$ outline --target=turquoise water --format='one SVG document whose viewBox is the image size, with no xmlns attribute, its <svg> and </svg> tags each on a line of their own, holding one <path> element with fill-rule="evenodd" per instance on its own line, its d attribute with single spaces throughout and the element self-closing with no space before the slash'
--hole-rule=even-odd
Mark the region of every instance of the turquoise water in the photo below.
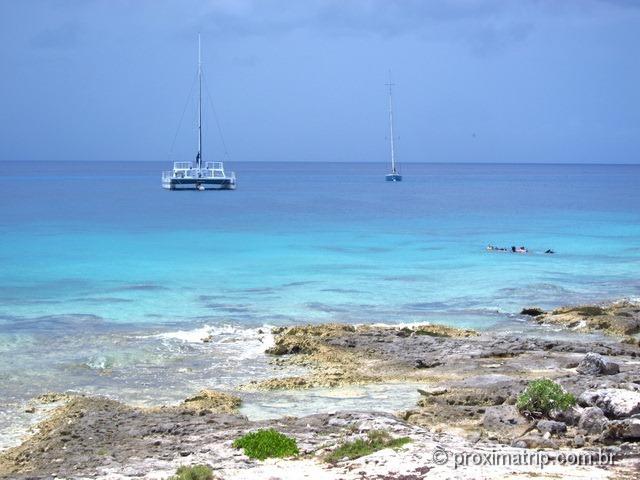
<svg viewBox="0 0 640 480">
<path fill-rule="evenodd" d="M 568 303 L 640 296 L 640 166 L 568 165 L 483 165 L 405 164 L 403 183 L 384 183 L 385 165 L 375 164 L 242 163 L 235 165 L 239 187 L 234 192 L 170 192 L 160 189 L 160 171 L 168 166 L 163 163 L 3 163 L 0 184 L 0 392 L 6 413 L 34 394 L 65 389 L 103 393 L 142 403 L 174 401 L 201 387 L 232 388 L 252 378 L 274 374 L 260 353 L 264 348 L 264 326 L 323 321 L 399 323 L 429 321 L 483 328 L 520 320 L 516 314 L 525 305 L 555 306 Z M 488 243 L 501 246 L 524 245 L 531 250 L 527 255 L 485 251 Z M 213 335 L 212 343 L 202 344 L 202 336 Z M 543 254 L 550 247 L 556 255 Z"/>
</svg>

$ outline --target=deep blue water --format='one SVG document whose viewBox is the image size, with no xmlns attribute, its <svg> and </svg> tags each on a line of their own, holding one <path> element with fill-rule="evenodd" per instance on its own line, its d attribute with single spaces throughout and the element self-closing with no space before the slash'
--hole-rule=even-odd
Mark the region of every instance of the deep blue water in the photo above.
<svg viewBox="0 0 640 480">
<path fill-rule="evenodd" d="M 79 313 L 96 315 L 110 322 L 174 321 L 179 317 L 209 316 L 244 323 L 323 319 L 386 321 L 410 321 L 434 311 L 446 312 L 473 308 L 512 311 L 531 302 L 549 305 L 586 299 L 639 294 L 637 271 L 640 253 L 640 166 L 560 165 L 461 165 L 405 164 L 405 181 L 398 185 L 382 182 L 385 166 L 374 164 L 239 163 L 239 188 L 236 192 L 168 192 L 159 188 L 158 174 L 164 163 L 4 163 L 0 195 L 1 269 L 0 274 L 1 315 L 24 319 L 55 314 Z M 484 249 L 488 243 L 504 246 L 525 245 L 532 251 L 531 256 L 488 254 Z M 558 252 L 555 256 L 541 254 L 549 247 Z"/>
<path fill-rule="evenodd" d="M 170 371 L 174 395 L 198 386 L 232 386 L 269 371 L 254 356 L 263 349 L 256 329 L 264 325 L 313 321 L 386 322 L 435 321 L 481 328 L 508 321 L 525 305 L 555 306 L 568 303 L 640 296 L 640 166 L 579 165 L 405 164 L 403 183 L 384 183 L 384 164 L 237 163 L 238 189 L 232 192 L 171 192 L 160 189 L 160 171 L 168 167 L 167 163 L 3 163 L 0 178 L 0 389 L 0 397 L 15 402 L 46 390 L 72 388 L 152 401 L 168 399 L 166 372 Z M 525 255 L 485 251 L 487 243 L 503 246 L 525 245 L 532 253 Z M 202 329 L 215 334 L 215 341 L 207 346 L 182 339 L 201 336 Z M 558 253 L 545 256 L 548 247 Z"/>
</svg>

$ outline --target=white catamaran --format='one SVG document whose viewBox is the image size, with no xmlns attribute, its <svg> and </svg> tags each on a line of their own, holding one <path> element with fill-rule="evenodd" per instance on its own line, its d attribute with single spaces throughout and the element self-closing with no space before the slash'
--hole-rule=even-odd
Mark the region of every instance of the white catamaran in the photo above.
<svg viewBox="0 0 640 480">
<path fill-rule="evenodd" d="M 198 73 L 199 91 L 198 114 L 198 149 L 195 161 L 195 167 L 193 162 L 174 162 L 172 171 L 162 171 L 162 187 L 171 190 L 208 190 L 217 189 L 234 190 L 236 187 L 236 180 L 235 173 L 231 171 L 230 175 L 225 174 L 223 162 L 205 162 L 203 165 L 202 152 L 202 72 L 201 49 L 200 35 L 198 35 Z"/>
<path fill-rule="evenodd" d="M 385 176 L 386 181 L 397 182 L 402 181 L 402 175 L 400 174 L 396 164 L 395 157 L 394 143 L 393 116 L 392 86 L 394 85 L 391 81 L 391 74 L 389 74 L 389 83 L 385 85 L 389 86 L 389 113 L 390 135 L 391 168 L 391 172 Z"/>
</svg>

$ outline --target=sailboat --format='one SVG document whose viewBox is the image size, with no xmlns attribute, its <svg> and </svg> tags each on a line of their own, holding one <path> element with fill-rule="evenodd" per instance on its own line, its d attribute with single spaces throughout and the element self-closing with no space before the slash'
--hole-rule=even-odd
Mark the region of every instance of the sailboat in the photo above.
<svg viewBox="0 0 640 480">
<path fill-rule="evenodd" d="M 169 190 L 197 190 L 201 191 L 214 189 L 233 190 L 236 188 L 236 180 L 235 173 L 231 172 L 228 176 L 225 172 L 223 162 L 203 162 L 202 151 L 202 75 L 201 44 L 200 35 L 198 35 L 198 85 L 199 89 L 198 98 L 198 150 L 194 162 L 174 162 L 172 170 L 162 172 L 162 187 Z"/>
<path fill-rule="evenodd" d="M 389 86 L 389 114 L 390 136 L 391 167 L 391 172 L 385 176 L 386 181 L 397 182 L 402 181 L 402 175 L 400 175 L 399 171 L 396 164 L 395 155 L 394 145 L 393 114 L 393 109 L 392 88 L 394 84 L 391 81 L 391 74 L 389 74 L 389 83 L 385 85 Z"/>
</svg>

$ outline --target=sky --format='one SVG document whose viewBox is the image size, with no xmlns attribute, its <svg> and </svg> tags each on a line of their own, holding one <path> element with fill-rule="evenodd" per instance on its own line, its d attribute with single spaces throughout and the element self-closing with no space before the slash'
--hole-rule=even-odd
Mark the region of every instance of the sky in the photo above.
<svg viewBox="0 0 640 480">
<path fill-rule="evenodd" d="M 397 159 L 404 162 L 640 163 L 640 0 L 101 0 L 0 0 L 0 161 L 174 161 L 194 159 L 196 148 L 196 100 L 193 89 L 197 66 L 197 34 L 202 34 L 204 81 L 204 160 L 256 161 L 383 162 L 389 160 L 388 103 L 387 81 L 390 69 L 393 81 Z"/>
</svg>

